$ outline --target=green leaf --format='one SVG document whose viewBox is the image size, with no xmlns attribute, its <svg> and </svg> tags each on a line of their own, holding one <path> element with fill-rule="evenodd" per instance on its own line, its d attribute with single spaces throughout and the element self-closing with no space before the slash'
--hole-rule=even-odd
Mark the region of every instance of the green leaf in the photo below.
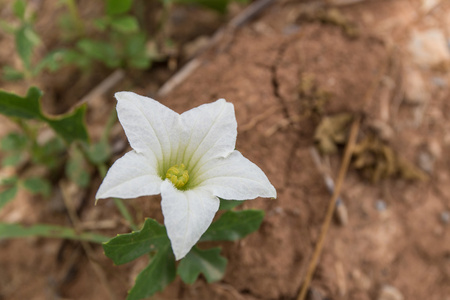
<svg viewBox="0 0 450 300">
<path fill-rule="evenodd" d="M 21 97 L 15 94 L 2 91 L 0 91 L 0 113 L 12 117 L 16 117 L 24 119 L 36 119 L 45 122 L 68 143 L 78 140 L 88 142 L 88 136 L 86 127 L 84 122 L 84 118 L 86 110 L 86 105 L 79 106 L 73 111 L 63 115 L 55 116 L 48 116 L 43 113 L 41 109 L 40 100 L 42 93 L 37 87 L 31 87 L 28 91 L 26 97 Z"/>
<path fill-rule="evenodd" d="M 125 42 L 124 55 L 127 59 L 127 63 L 130 67 L 140 69 L 145 69 L 149 68 L 151 64 L 151 60 L 150 56 L 147 52 L 147 38 L 144 33 L 140 33 L 129 37 L 126 43 Z"/>
<path fill-rule="evenodd" d="M 25 74 L 21 71 L 17 70 L 14 68 L 10 66 L 4 66 L 2 69 L 2 76 L 4 80 L 9 81 L 15 81 L 23 79 L 25 76 Z"/>
<path fill-rule="evenodd" d="M 88 168 L 87 164 L 83 155 L 79 150 L 72 146 L 72 152 L 71 150 L 70 155 L 65 167 L 65 172 L 68 178 L 79 186 L 84 188 L 88 186 L 90 182 L 90 174 L 87 168 Z"/>
<path fill-rule="evenodd" d="M 107 0 L 106 7 L 106 13 L 109 15 L 113 15 L 122 14 L 127 12 L 131 9 L 132 1 L 133 0 Z"/>
<path fill-rule="evenodd" d="M 91 58 L 102 62 L 106 65 L 111 68 L 115 68 L 120 66 L 120 60 L 118 56 L 117 52 L 113 45 L 105 42 L 88 39 L 83 39 L 78 42 L 77 46 L 83 53 Z"/>
<path fill-rule="evenodd" d="M 99 142 L 90 146 L 87 152 L 89 159 L 92 163 L 97 165 L 103 163 L 105 163 L 110 158 L 111 152 L 109 145 L 106 140 L 100 140 Z"/>
<path fill-rule="evenodd" d="M 225 13 L 227 8 L 227 6 L 230 1 L 231 0 L 174 0 L 170 1 L 173 3 L 188 4 L 197 4 L 207 8 L 215 10 L 221 13 Z"/>
<path fill-rule="evenodd" d="M 66 146 L 60 137 L 56 136 L 48 141 L 43 145 L 34 144 L 31 150 L 32 158 L 32 162 L 36 164 L 40 164 L 44 165 L 51 170 L 65 162 L 62 156 L 66 148 Z"/>
<path fill-rule="evenodd" d="M 34 236 L 38 237 L 59 238 L 88 241 L 98 243 L 102 243 L 108 240 L 110 238 L 99 234 L 91 233 L 85 233 L 77 234 L 74 229 L 55 225 L 45 225 L 41 224 L 26 227 L 20 224 L 14 224 L 0 223 L 0 240 L 6 239 L 17 238 L 29 237 Z"/>
<path fill-rule="evenodd" d="M 16 117 L 24 119 L 41 119 L 41 110 L 39 100 L 43 93 L 36 87 L 31 87 L 28 91 L 26 97 L 21 97 L 15 94 L 2 91 L 0 91 L 0 113 L 12 117 Z"/>
<path fill-rule="evenodd" d="M 201 238 L 200 241 L 234 241 L 240 239 L 257 230 L 261 224 L 264 217 L 264 211 L 260 210 L 244 210 L 242 211 L 227 211 L 216 221 L 211 225 Z"/>
<path fill-rule="evenodd" d="M 175 260 L 169 243 L 164 246 L 165 247 L 160 248 L 156 254 L 151 260 L 149 264 L 136 278 L 135 284 L 129 293 L 127 300 L 137 300 L 149 297 L 159 291 L 163 290 L 168 284 L 174 280 L 176 275 Z"/>
<path fill-rule="evenodd" d="M 16 133 L 12 132 L 7 135 L 0 140 L 0 146 L 2 150 L 7 151 L 17 151 L 22 150 L 26 147 L 27 143 L 27 140 L 26 136 L 20 133 Z"/>
<path fill-rule="evenodd" d="M 16 31 L 15 36 L 16 49 L 19 55 L 23 62 L 24 66 L 27 70 L 31 70 L 31 58 L 33 51 L 34 47 L 41 42 L 37 34 L 33 30 L 30 26 L 25 25 L 20 28 Z"/>
<path fill-rule="evenodd" d="M 44 144 L 43 147 L 44 151 L 50 155 L 54 156 L 55 155 L 61 154 L 65 149 L 66 148 L 62 140 L 58 137 L 54 137 Z"/>
<path fill-rule="evenodd" d="M 80 140 L 86 142 L 89 140 L 86 125 L 84 121 L 87 107 L 87 105 L 83 104 L 71 112 L 60 116 L 52 117 L 45 117 L 45 121 L 53 128 L 56 133 L 69 143 L 70 143 L 76 140 Z"/>
<path fill-rule="evenodd" d="M 244 201 L 238 200 L 225 200 L 220 198 L 220 205 L 219 210 L 230 210 L 244 203 L 245 199 Z"/>
<path fill-rule="evenodd" d="M 41 195 L 46 197 L 50 196 L 51 190 L 51 185 L 49 181 L 45 179 L 37 177 L 29 177 L 24 180 L 23 183 L 24 188 L 26 189 L 33 194 L 41 194 Z"/>
<path fill-rule="evenodd" d="M 105 31 L 110 24 L 111 20 L 112 19 L 108 16 L 104 16 L 106 17 L 100 17 L 102 18 L 95 19 L 93 23 L 96 28 L 100 31 Z"/>
<path fill-rule="evenodd" d="M 20 19 L 23 20 L 25 19 L 26 4 L 25 0 L 16 0 L 13 5 L 13 11 L 15 16 Z"/>
<path fill-rule="evenodd" d="M 2 166 L 6 167 L 7 166 L 16 166 L 21 162 L 22 158 L 22 153 L 20 152 L 14 152 L 6 156 L 2 159 Z"/>
<path fill-rule="evenodd" d="M 130 33 L 137 32 L 139 28 L 139 26 L 138 22 L 136 18 L 132 16 L 120 16 L 122 17 L 117 17 L 112 20 L 111 19 L 111 24 L 112 28 L 122 33 Z"/>
<path fill-rule="evenodd" d="M 0 193 L 0 209 L 9 202 L 14 199 L 14 198 L 17 193 L 18 188 L 16 184 L 13 185 L 13 186 L 6 189 L 1 192 Z"/>
<path fill-rule="evenodd" d="M 146 219 L 143 228 L 139 231 L 134 232 L 127 234 L 121 234 L 102 245 L 106 256 L 113 260 L 114 264 L 117 265 L 123 264 L 131 261 L 145 254 L 155 250 L 163 248 L 170 244 L 165 227 L 161 225 L 156 221 L 152 219 Z"/>
<path fill-rule="evenodd" d="M 44 58 L 42 58 L 36 66 L 33 71 L 33 75 L 38 75 L 41 71 L 45 70 L 49 70 L 50 72 L 54 72 L 60 69 L 64 65 L 69 63 L 67 60 L 67 55 L 70 50 L 63 49 L 59 49 L 51 52 L 47 54 Z"/>
<path fill-rule="evenodd" d="M 228 260 L 220 255 L 221 248 L 216 248 L 205 250 L 201 250 L 194 246 L 189 253 L 181 261 L 178 267 L 178 273 L 183 281 L 188 284 L 193 284 L 201 273 L 203 274 L 208 282 L 209 283 L 217 281 L 223 278 Z"/>
</svg>

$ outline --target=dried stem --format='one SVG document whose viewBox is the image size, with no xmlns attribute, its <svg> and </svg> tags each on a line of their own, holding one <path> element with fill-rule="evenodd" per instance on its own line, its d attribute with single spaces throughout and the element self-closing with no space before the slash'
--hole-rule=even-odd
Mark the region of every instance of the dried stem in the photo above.
<svg viewBox="0 0 450 300">
<path fill-rule="evenodd" d="M 324 245 L 325 240 L 332 218 L 335 206 L 336 200 L 340 193 L 344 179 L 346 175 L 349 165 L 352 152 L 355 144 L 361 118 L 357 117 L 352 124 L 348 141 L 345 151 L 343 159 L 339 172 L 334 192 L 329 203 L 324 222 L 322 226 L 320 236 L 315 248 L 311 262 L 310 262 L 306 276 L 297 300 L 304 300 L 307 292 L 315 270 Z"/>
<path fill-rule="evenodd" d="M 88 242 L 84 241 L 80 241 L 81 244 L 88 258 L 90 264 L 102 284 L 105 288 L 109 295 L 109 299 L 116 300 L 117 298 L 111 287 L 104 271 L 97 261 L 94 258 L 94 252 L 91 246 Z M 80 234 L 80 221 L 73 206 L 73 202 L 70 196 L 65 183 L 61 182 L 60 186 L 62 193 L 64 202 L 70 219 L 76 232 Z"/>
</svg>

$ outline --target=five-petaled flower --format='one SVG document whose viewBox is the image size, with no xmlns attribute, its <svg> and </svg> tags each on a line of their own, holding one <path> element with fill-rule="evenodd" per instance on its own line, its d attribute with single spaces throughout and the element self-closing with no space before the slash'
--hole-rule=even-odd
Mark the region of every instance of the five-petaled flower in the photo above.
<svg viewBox="0 0 450 300">
<path fill-rule="evenodd" d="M 117 107 L 118 117 L 133 149 L 115 162 L 108 172 L 96 195 L 97 199 L 110 197 L 125 198 L 133 198 L 141 196 L 161 194 L 162 199 L 161 204 L 168 236 L 177 260 L 183 258 L 197 242 L 210 225 L 219 207 L 219 197 L 223 199 L 246 200 L 258 197 L 276 198 L 276 191 L 262 170 L 236 150 L 237 125 L 233 104 L 221 99 L 209 104 L 205 104 L 185 112 L 181 115 L 152 99 L 129 92 L 118 92 L 115 96 L 118 101 Z"/>
</svg>

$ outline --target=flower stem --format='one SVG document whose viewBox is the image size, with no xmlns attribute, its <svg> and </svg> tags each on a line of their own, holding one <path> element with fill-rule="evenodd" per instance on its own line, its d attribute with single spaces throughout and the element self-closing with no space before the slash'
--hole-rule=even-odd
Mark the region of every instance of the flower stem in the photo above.
<svg viewBox="0 0 450 300">
<path fill-rule="evenodd" d="M 134 222 L 132 217 L 127 208 L 121 199 L 117 198 L 113 198 L 114 202 L 114 203 L 122 215 L 128 223 L 132 230 L 134 231 L 139 230 L 139 229 Z"/>
<path fill-rule="evenodd" d="M 128 209 L 121 199 L 117 198 L 113 198 L 114 202 L 114 203 L 124 219 L 126 220 L 133 231 L 135 231 L 139 229 L 134 222 L 133 218 L 129 212 Z M 107 169 L 105 165 L 103 164 L 98 164 L 100 165 L 96 165 L 98 172 L 103 179 L 106 175 Z"/>
<path fill-rule="evenodd" d="M 77 5 L 74 0 L 67 0 L 63 2 L 65 2 L 69 11 L 71 17 L 76 29 L 77 35 L 78 36 L 83 36 L 84 34 L 84 24 L 81 18 L 78 10 Z"/>
</svg>

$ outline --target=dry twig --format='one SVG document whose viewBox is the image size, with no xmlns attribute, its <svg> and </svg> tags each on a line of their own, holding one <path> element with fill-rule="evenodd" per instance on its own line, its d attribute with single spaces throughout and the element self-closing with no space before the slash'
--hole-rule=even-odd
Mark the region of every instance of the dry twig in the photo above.
<svg viewBox="0 0 450 300">
<path fill-rule="evenodd" d="M 84 241 L 80 241 L 81 244 L 88 258 L 90 264 L 100 281 L 109 295 L 109 299 L 118 300 L 110 285 L 103 269 L 95 259 L 95 255 L 93 250 L 91 246 L 88 242 Z M 60 182 L 60 188 L 62 192 L 64 202 L 70 219 L 76 232 L 80 234 L 80 221 L 72 204 L 73 202 L 67 188 L 67 183 Z"/>
<path fill-rule="evenodd" d="M 319 259 L 320 255 L 322 251 L 325 240 L 326 235 L 328 231 L 332 218 L 335 206 L 336 200 L 340 193 L 344 179 L 346 175 L 348 169 L 353 148 L 355 144 L 360 122 L 360 118 L 358 116 L 353 123 L 351 127 L 350 134 L 338 176 L 335 189 L 328 206 L 324 222 L 322 226 L 320 235 L 310 263 L 308 269 L 306 276 L 297 300 L 304 300 L 307 292 Z"/>
</svg>

